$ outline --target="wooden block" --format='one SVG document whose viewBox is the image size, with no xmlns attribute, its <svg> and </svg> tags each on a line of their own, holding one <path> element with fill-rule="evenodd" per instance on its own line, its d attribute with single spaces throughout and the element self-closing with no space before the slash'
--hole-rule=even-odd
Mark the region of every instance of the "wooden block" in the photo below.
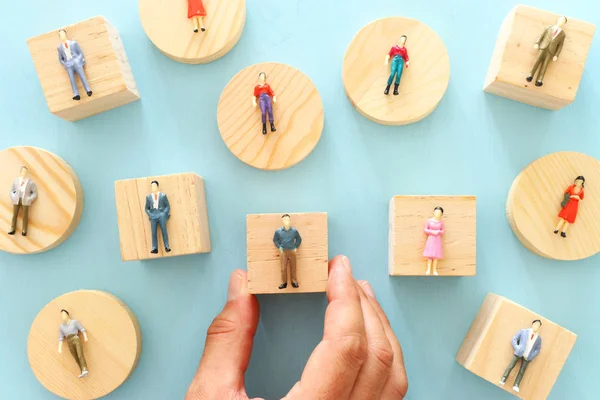
<svg viewBox="0 0 600 400">
<path fill-rule="evenodd" d="M 59 28 L 51 32 L 29 39 L 28 44 L 50 112 L 66 120 L 75 121 L 121 106 L 139 99 L 140 95 L 119 33 L 104 17 L 98 16 L 64 28 L 68 34 L 68 38 L 77 42 L 81 48 L 86 62 L 84 70 L 93 93 L 92 97 L 87 96 L 78 77 L 76 78 L 81 96 L 81 101 L 72 100 L 73 94 L 67 72 L 58 60 L 57 49 L 61 43 L 58 33 Z"/>
<path fill-rule="evenodd" d="M 590 257 L 600 252 L 600 226 L 597 219 L 600 214 L 600 161 L 585 154 L 573 152 L 556 152 L 538 159 L 528 166 L 516 177 L 509 192 L 506 207 L 507 218 L 513 231 L 522 244 L 531 251 L 543 257 L 558 260 L 577 260 Z M 584 176 L 586 180 L 584 191 L 584 199 L 580 202 L 575 223 L 568 228 L 567 237 L 563 238 L 553 232 L 556 228 L 564 192 L 578 176 Z"/>
<path fill-rule="evenodd" d="M 188 1 L 139 0 L 139 12 L 142 25 L 148 37 L 163 54 L 181 63 L 194 64 L 208 63 L 222 57 L 230 51 L 240 39 L 244 28 L 246 17 L 246 7 L 245 0 L 204 0 L 203 4 L 207 14 L 204 18 L 205 32 L 193 32 L 193 22 L 188 18 Z"/>
<path fill-rule="evenodd" d="M 301 72 L 285 64 L 273 63 L 262 63 L 247 67 L 238 73 L 228 84 L 223 91 L 219 100 L 217 116 L 220 133 L 230 151 L 242 161 L 251 166 L 265 170 L 281 170 L 295 165 L 308 156 L 320 140 L 324 122 L 324 112 L 321 97 L 311 80 Z M 252 107 L 252 97 L 260 72 L 266 72 L 267 82 L 275 93 L 277 102 L 273 104 L 274 119 L 277 131 L 262 135 L 261 109 Z"/>
<path fill-rule="evenodd" d="M 576 340 L 577 335 L 508 299 L 498 295 L 490 293 L 485 300 L 456 356 L 456 360 L 468 370 L 521 399 L 534 400 L 542 400 L 547 398 Z M 522 329 L 531 328 L 532 322 L 537 319 L 542 320 L 542 325 L 538 333 L 542 340 L 542 345 L 538 356 L 530 362 L 521 381 L 519 393 L 513 392 L 512 388 L 521 362 L 513 369 L 504 386 L 498 385 L 514 354 L 511 342 L 514 335 Z"/>
<path fill-rule="evenodd" d="M 247 244 L 248 284 L 249 292 L 255 294 L 267 294 L 325 292 L 327 288 L 328 274 L 328 234 L 327 213 L 290 213 L 292 227 L 296 228 L 301 236 L 302 240 L 301 246 L 297 249 L 297 277 L 299 284 L 299 288 L 293 288 L 290 280 L 286 289 L 277 289 L 281 282 L 280 254 L 273 242 L 274 232 L 282 226 L 281 217 L 283 213 L 277 214 L 253 214 L 247 215 Z"/>
<path fill-rule="evenodd" d="M 63 159 L 43 149 L 26 146 L 17 146 L 0 151 L 0 188 L 2 192 L 0 199 L 0 250 L 15 254 L 25 254 L 40 253 L 54 248 L 69 238 L 78 225 L 83 211 L 84 201 L 83 190 L 75 172 Z M 29 208 L 29 220 L 26 238 L 21 236 L 23 217 L 23 210 L 19 211 L 15 236 L 6 235 L 10 231 L 13 212 L 13 205 L 9 192 L 15 180 L 19 176 L 22 165 L 29 169 L 29 178 L 36 184 L 38 197 Z"/>
<path fill-rule="evenodd" d="M 438 272 L 440 276 L 474 276 L 476 272 L 476 196 L 395 196 L 390 200 L 389 223 L 389 275 L 398 276 L 403 275 L 424 276 L 427 269 L 427 261 L 423 254 L 427 238 L 424 230 L 427 220 L 433 217 L 434 207 L 441 206 L 444 210 L 443 219 L 445 226 L 445 233 L 443 237 L 443 244 L 444 258 L 438 261 Z"/>
<path fill-rule="evenodd" d="M 76 400 L 96 399 L 104 396 L 115 390 L 133 373 L 142 350 L 142 339 L 140 327 L 134 314 L 124 302 L 109 293 L 95 290 L 81 290 L 61 295 L 46 305 L 39 313 L 33 322 L 29 334 L 27 351 L 30 365 L 37 379 L 47 390 L 62 398 Z M 86 330 L 88 337 L 87 343 L 79 334 L 88 368 L 89 375 L 79 379 L 80 370 L 69 350 L 67 340 L 63 344 L 62 353 L 58 353 L 59 328 L 62 322 L 61 317 L 61 309 L 67 309 L 72 319 L 80 322 Z"/>
<path fill-rule="evenodd" d="M 525 5 L 517 5 L 503 21 L 484 85 L 484 91 L 534 106 L 553 110 L 557 110 L 573 102 L 579 86 L 595 29 L 593 24 L 569 17 L 564 29 L 566 36 L 562 50 L 556 62 L 550 61 L 542 86 L 537 88 L 533 82 L 529 83 L 525 79 L 529 74 L 534 64 L 537 54 L 533 46 L 538 38 L 547 26 L 556 24 L 560 15 Z"/>
<path fill-rule="evenodd" d="M 389 17 L 374 21 L 363 27 L 352 40 L 346 51 L 343 64 L 343 81 L 346 94 L 351 103 L 362 115 L 375 122 L 386 125 L 404 125 L 416 122 L 426 117 L 435 109 L 446 91 L 450 77 L 450 65 L 448 53 L 442 40 L 431 28 L 419 21 L 403 17 Z M 399 88 L 399 95 L 393 96 L 393 87 L 388 96 L 383 94 L 390 72 L 390 65 L 385 65 L 384 60 L 391 47 L 397 43 L 401 35 L 407 35 L 406 47 L 410 62 L 408 68 L 404 68 Z"/>
<path fill-rule="evenodd" d="M 179 174 L 115 181 L 115 191 L 122 258 L 125 261 L 139 260 L 211 252 L 211 244 L 204 182 L 203 178 L 193 173 L 184 173 Z M 171 209 L 171 216 L 167 223 L 167 228 L 171 250 L 170 254 L 165 252 L 161 232 L 158 228 L 158 254 L 151 254 L 152 246 L 151 225 L 145 210 L 146 196 L 151 193 L 151 184 L 152 180 L 158 180 L 160 187 L 160 192 L 165 193 L 169 201 Z"/>
</svg>

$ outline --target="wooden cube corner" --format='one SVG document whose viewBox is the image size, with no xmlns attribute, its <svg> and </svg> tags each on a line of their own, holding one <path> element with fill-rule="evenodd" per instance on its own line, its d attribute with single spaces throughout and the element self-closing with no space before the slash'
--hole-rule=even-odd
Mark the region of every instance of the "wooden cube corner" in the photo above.
<svg viewBox="0 0 600 400">
<path fill-rule="evenodd" d="M 121 251 L 123 261 L 130 261 L 211 252 L 211 246 L 205 190 L 203 178 L 193 173 L 184 173 L 180 174 L 167 175 L 115 181 L 115 192 Z M 170 205 L 171 216 L 167 222 L 167 230 L 171 252 L 165 252 L 161 231 L 158 228 L 158 254 L 151 254 L 152 247 L 151 224 L 145 210 L 146 198 L 151 192 L 151 183 L 154 179 L 159 182 L 159 191 L 166 194 Z"/>
<path fill-rule="evenodd" d="M 504 20 L 500 30 L 484 86 L 484 91 L 530 105 L 552 110 L 557 110 L 573 102 L 578 90 L 595 29 L 593 24 L 569 17 L 567 23 L 563 28 L 566 35 L 562 49 L 556 62 L 550 61 L 541 87 L 535 86 L 535 76 L 532 82 L 525 81 L 536 60 L 537 52 L 533 46 L 546 27 L 556 24 L 560 15 L 525 5 L 516 5 Z"/>
<path fill-rule="evenodd" d="M 139 99 L 140 95 L 122 42 L 118 31 L 102 15 L 93 18 L 31 38 L 27 42 L 50 112 L 65 120 L 76 121 L 121 106 Z M 57 52 L 61 42 L 57 32 L 61 29 L 65 29 L 69 39 L 78 43 L 83 53 L 85 60 L 84 71 L 93 94 L 89 98 L 78 76 L 75 77 L 82 100 L 73 100 L 73 93 L 67 71 L 59 62 Z"/>
<path fill-rule="evenodd" d="M 576 341 L 577 335 L 541 316 L 504 297 L 490 293 L 486 298 L 463 342 L 455 358 L 466 369 L 521 399 L 534 400 L 542 400 L 547 398 Z M 514 367 L 503 386 L 499 384 L 506 370 L 514 357 L 514 351 L 511 344 L 514 336 L 522 329 L 531 328 L 533 321 L 539 319 L 542 323 L 538 333 L 542 339 L 539 354 L 526 366 L 518 393 L 513 390 L 514 382 L 521 366 L 521 359 Z"/>
<path fill-rule="evenodd" d="M 283 289 L 278 288 L 281 283 L 281 255 L 273 240 L 275 231 L 282 227 L 282 213 L 277 214 L 253 214 L 247 215 L 247 248 L 248 282 L 249 292 L 255 294 L 271 294 L 294 293 L 325 292 L 327 288 L 328 274 L 328 236 L 327 213 L 288 213 L 291 217 L 291 226 L 297 229 L 301 237 L 302 241 L 296 255 L 297 265 L 297 276 L 299 288 L 292 288 L 290 272 L 288 271 L 287 288 Z"/>
<path fill-rule="evenodd" d="M 443 219 L 445 227 L 445 232 L 443 236 L 443 247 L 444 257 L 438 261 L 437 269 L 440 276 L 472 276 L 476 274 L 476 196 L 395 196 L 390 200 L 389 209 L 388 260 L 389 276 L 425 276 L 427 268 L 427 260 L 423 255 L 427 237 L 424 230 L 427 221 L 433 217 L 434 207 L 441 206 L 444 210 Z"/>
</svg>

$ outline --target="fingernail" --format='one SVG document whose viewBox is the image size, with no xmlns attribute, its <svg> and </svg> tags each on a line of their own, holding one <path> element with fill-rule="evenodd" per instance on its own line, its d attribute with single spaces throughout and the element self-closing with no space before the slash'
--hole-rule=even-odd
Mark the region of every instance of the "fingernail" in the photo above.
<svg viewBox="0 0 600 400">
<path fill-rule="evenodd" d="M 362 284 L 362 287 L 365 293 L 369 296 L 373 298 L 376 298 L 376 296 L 371 286 L 368 281 L 364 281 Z"/>
<path fill-rule="evenodd" d="M 242 277 L 237 273 L 231 275 L 231 277 L 229 282 L 228 291 L 227 301 L 230 301 L 235 299 L 241 293 L 242 283 L 243 285 Z"/>
<path fill-rule="evenodd" d="M 352 270 L 349 258 L 345 256 L 343 256 L 341 262 L 342 260 L 342 264 L 351 274 Z"/>
</svg>

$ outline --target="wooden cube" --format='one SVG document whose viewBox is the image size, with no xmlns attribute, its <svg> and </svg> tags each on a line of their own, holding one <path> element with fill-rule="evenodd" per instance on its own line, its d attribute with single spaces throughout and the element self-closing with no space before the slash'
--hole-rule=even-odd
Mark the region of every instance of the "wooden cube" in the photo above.
<svg viewBox="0 0 600 400">
<path fill-rule="evenodd" d="M 140 95 L 118 31 L 104 17 L 98 16 L 64 28 L 67 32 L 69 40 L 77 41 L 82 51 L 86 62 L 84 70 L 93 95 L 88 97 L 78 77 L 76 79 L 81 98 L 79 101 L 73 100 L 73 93 L 67 72 L 58 60 L 57 49 L 61 44 L 58 32 L 59 28 L 51 32 L 29 39 L 28 44 L 50 112 L 66 120 L 76 121 L 121 106 L 139 99 Z"/>
<path fill-rule="evenodd" d="M 557 110 L 573 102 L 579 86 L 595 29 L 593 24 L 569 17 L 567 23 L 563 28 L 566 35 L 562 50 L 556 62 L 550 61 L 542 86 L 535 87 L 535 80 L 530 83 L 526 81 L 536 59 L 537 53 L 533 46 L 546 27 L 556 24 L 560 15 L 524 5 L 517 5 L 503 21 L 485 82 L 484 91 L 534 106 L 553 110 Z"/>
<path fill-rule="evenodd" d="M 477 375 L 522 399 L 535 400 L 542 400 L 547 398 L 576 340 L 577 335 L 504 297 L 489 293 L 485 300 L 456 356 L 456 360 L 468 370 Z M 537 319 L 542 320 L 542 325 L 538 333 L 543 340 L 538 356 L 528 364 L 517 393 L 512 390 L 514 381 L 521 365 L 521 360 L 514 368 L 503 386 L 500 385 L 500 381 L 514 354 L 511 342 L 516 333 L 522 329 L 531 328 L 532 322 Z"/>
<path fill-rule="evenodd" d="M 297 250 L 297 277 L 300 288 L 292 288 L 291 283 L 291 277 L 288 271 L 288 286 L 284 289 L 277 289 L 281 283 L 281 263 L 280 252 L 274 243 L 273 238 L 276 230 L 282 227 L 282 213 L 276 214 L 255 214 L 247 215 L 247 246 L 248 284 L 249 292 L 256 294 L 270 294 L 291 293 L 326 292 L 328 277 L 328 240 L 327 213 L 288 213 L 291 217 L 291 226 L 297 229 L 302 239 L 301 245 Z"/>
<path fill-rule="evenodd" d="M 394 276 L 405 275 L 419 276 L 424 275 L 427 269 L 427 260 L 423 255 L 427 237 L 424 230 L 427 220 L 433 217 L 434 207 L 441 206 L 444 210 L 443 219 L 445 227 L 445 232 L 443 236 L 443 247 L 444 257 L 438 261 L 437 269 L 440 276 L 472 276 L 476 274 L 476 196 L 395 196 L 390 200 L 388 249 L 389 253 L 389 274 Z"/>
<path fill-rule="evenodd" d="M 139 260 L 211 252 L 211 245 L 205 191 L 203 178 L 193 173 L 184 173 L 180 174 L 115 181 L 115 191 L 122 258 L 125 261 Z M 167 222 L 167 229 L 171 251 L 167 254 L 164 250 L 163 241 L 160 229 L 158 229 L 158 254 L 151 254 L 152 247 L 151 224 L 145 210 L 146 196 L 151 193 L 151 183 L 154 179 L 158 181 L 160 192 L 166 194 L 170 204 L 171 217 Z"/>
</svg>

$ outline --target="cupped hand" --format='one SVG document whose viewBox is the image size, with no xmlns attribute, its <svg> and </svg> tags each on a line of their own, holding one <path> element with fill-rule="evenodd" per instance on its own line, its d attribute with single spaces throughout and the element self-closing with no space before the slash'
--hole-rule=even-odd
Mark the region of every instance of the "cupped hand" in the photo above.
<svg viewBox="0 0 600 400">
<path fill-rule="evenodd" d="M 301 378 L 283 399 L 288 400 L 363 400 L 395 400 L 404 398 L 408 386 L 401 347 L 382 308 L 379 304 L 369 283 L 365 281 L 357 281 L 353 278 L 350 263 L 347 257 L 339 256 L 330 261 L 327 294 L 329 303 L 325 316 L 325 325 L 323 338 L 310 357 Z M 248 294 L 246 273 L 238 269 L 230 277 L 228 300 L 222 312 L 215 319 L 208 330 L 204 353 L 200 365 L 187 393 L 186 400 L 248 400 L 244 384 L 244 375 L 249 363 L 253 341 L 259 318 L 259 307 L 255 296 Z"/>
</svg>

